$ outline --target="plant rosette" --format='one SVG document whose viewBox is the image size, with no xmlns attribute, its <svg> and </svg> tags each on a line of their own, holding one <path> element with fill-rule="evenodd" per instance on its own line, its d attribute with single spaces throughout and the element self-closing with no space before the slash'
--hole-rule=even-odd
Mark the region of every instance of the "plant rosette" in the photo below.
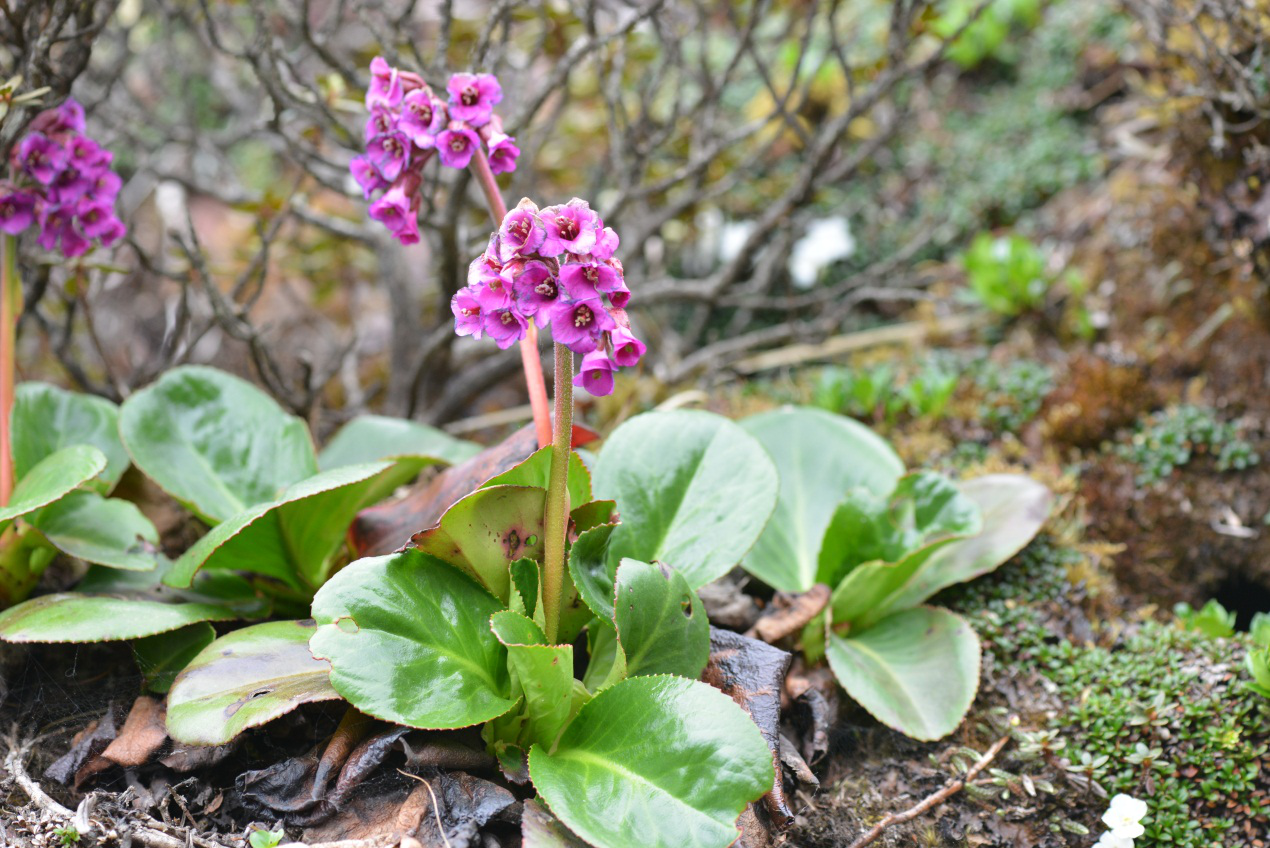
<svg viewBox="0 0 1270 848">
<path fill-rule="evenodd" d="M 954 731 L 971 707 L 979 682 L 980 642 L 968 623 L 957 614 L 925 603 L 944 588 L 987 574 L 1007 561 L 1037 534 L 1049 514 L 1051 495 L 1045 486 L 1020 475 L 993 474 L 959 484 L 932 472 L 905 473 L 901 460 L 883 440 L 859 423 L 814 408 L 787 408 L 755 416 L 740 424 L 771 452 L 780 474 L 780 495 L 774 516 L 742 564 L 749 573 L 781 591 L 804 592 L 819 582 L 833 588 L 828 608 L 804 629 L 801 646 L 809 662 L 825 659 L 846 692 L 880 721 L 916 739 L 936 740 Z"/>
</svg>

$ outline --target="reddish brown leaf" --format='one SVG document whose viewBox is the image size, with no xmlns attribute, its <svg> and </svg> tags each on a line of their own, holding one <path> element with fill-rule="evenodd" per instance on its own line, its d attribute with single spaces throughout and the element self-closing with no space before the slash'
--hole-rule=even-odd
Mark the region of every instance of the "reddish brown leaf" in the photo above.
<svg viewBox="0 0 1270 848">
<path fill-rule="evenodd" d="M 134 703 L 119 734 L 101 754 L 102 758 L 122 767 L 137 767 L 145 764 L 160 750 L 168 738 L 165 723 L 166 710 L 163 703 L 150 696 L 139 696 Z"/>
<path fill-rule="evenodd" d="M 805 593 L 777 593 L 769 606 L 747 635 L 758 638 L 769 643 L 774 643 L 802 630 L 814 617 L 824 610 L 830 599 L 831 591 L 827 585 L 818 583 Z"/>
</svg>

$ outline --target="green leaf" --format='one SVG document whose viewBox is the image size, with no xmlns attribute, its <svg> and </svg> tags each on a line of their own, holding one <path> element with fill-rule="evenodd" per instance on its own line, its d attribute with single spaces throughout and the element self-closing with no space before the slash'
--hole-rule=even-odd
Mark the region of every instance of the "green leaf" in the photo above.
<svg viewBox="0 0 1270 848">
<path fill-rule="evenodd" d="M 771 753 L 754 723 L 729 697 L 703 683 L 667 676 L 630 678 L 602 691 L 584 706 L 562 735 L 553 754 L 536 744 L 530 753 L 530 773 L 535 786 L 552 811 L 570 830 L 598 848 L 631 848 L 650 845 L 684 848 L 726 848 L 739 837 L 735 822 L 747 803 L 761 797 L 773 784 L 774 772 Z"/>
<path fill-rule="evenodd" d="M 215 630 L 210 623 L 202 622 L 181 628 L 173 632 L 144 638 L 133 642 L 133 652 L 147 689 L 152 692 L 162 694 L 169 690 L 178 673 L 183 669 L 209 644 L 216 638 Z"/>
<path fill-rule="evenodd" d="M 189 745 L 217 745 L 227 743 L 243 731 L 279 717 L 310 701 L 339 700 L 340 696 L 330 684 L 330 664 L 313 657 L 307 644 L 316 630 L 313 621 L 277 621 L 245 627 L 217 639 L 201 651 L 177 677 L 168 694 L 167 728 L 173 739 Z"/>
<path fill-rule="evenodd" d="M 54 593 L 29 600 L 0 613 L 0 639 L 10 642 L 69 643 L 131 640 L 168 632 L 197 622 L 231 620 L 239 616 L 224 606 L 201 603 L 165 603 L 153 600 L 72 593 Z"/>
<path fill-rule="evenodd" d="M 545 626 L 541 613 L 541 592 L 539 564 L 531 559 L 523 558 L 511 564 L 509 570 L 512 592 L 511 602 L 520 604 L 520 610 L 513 607 L 513 611 L 520 612 L 537 623 L 540 628 Z"/>
<path fill-rule="evenodd" d="M 61 449 L 40 461 L 20 479 L 11 494 L 8 505 L 0 508 L 0 531 L 6 522 L 57 501 L 82 484 L 93 478 L 106 467 L 107 459 L 99 449 L 88 445 L 76 445 Z"/>
<path fill-rule="evenodd" d="M 613 604 L 616 574 L 616 563 L 609 556 L 609 543 L 616 525 L 602 525 L 581 534 L 569 549 L 569 568 L 570 576 L 582 600 L 595 616 L 611 627 L 613 620 Z"/>
<path fill-rule="evenodd" d="M 445 512 L 437 527 L 416 534 L 411 540 L 411 545 L 467 572 L 505 604 L 509 602 L 509 565 L 521 558 L 541 560 L 543 556 L 543 511 L 546 493 L 543 489 L 521 486 L 501 485 L 481 489 L 461 499 Z"/>
<path fill-rule="evenodd" d="M 92 565 L 76 588 L 80 593 L 122 596 L 165 603 L 195 603 L 223 607 L 232 612 L 234 618 L 249 619 L 260 619 L 269 615 L 272 609 L 272 600 L 261 593 L 244 577 L 236 573 L 225 571 L 200 572 L 188 588 L 173 588 L 163 582 L 172 567 L 172 562 L 159 553 L 157 568 L 151 571 L 128 571 Z"/>
<path fill-rule="evenodd" d="M 488 627 L 491 615 L 503 608 L 499 601 L 460 570 L 418 550 L 408 550 L 397 554 L 359 560 L 342 569 L 316 593 L 312 609 L 319 626 L 311 644 L 315 655 L 331 660 L 333 686 L 348 700 L 368 715 L 410 726 L 431 729 L 450 729 L 478 724 L 501 715 L 514 706 L 506 664 L 507 652 Z"/>
<path fill-rule="evenodd" d="M 106 498 L 95 492 L 80 490 L 71 492 L 59 500 L 27 516 L 27 520 L 45 536 L 50 543 L 65 553 L 88 562 L 121 569 L 147 571 L 156 567 L 155 549 L 159 542 L 158 531 L 134 504 L 120 499 Z"/>
<path fill-rule="evenodd" d="M 597 692 L 627 678 L 626 658 L 613 626 L 601 626 L 598 619 L 594 619 L 588 630 L 588 664 L 582 682 L 590 692 Z"/>
<path fill-rule="evenodd" d="M 897 595 L 888 601 L 888 608 L 894 610 L 912 607 L 922 603 L 943 589 L 982 576 L 995 570 L 1024 548 L 1038 533 L 1048 517 L 1052 502 L 1052 493 L 1043 485 L 1022 475 L 994 474 L 959 483 L 960 491 L 978 506 L 982 517 L 982 531 L 969 538 L 956 540 L 938 549 Z"/>
<path fill-rule="evenodd" d="M 892 491 L 904 471 L 903 464 L 888 444 L 866 427 L 850 419 L 811 408 L 792 406 L 744 419 L 740 424 L 768 450 L 779 471 L 779 497 L 771 520 L 741 565 L 750 573 L 780 591 L 805 592 L 817 581 L 821 546 L 838 506 L 850 491 L 861 488 L 881 497 Z"/>
<path fill-rule="evenodd" d="M 721 576 L 737 564 L 758 538 L 775 505 L 777 482 L 775 467 L 761 446 L 735 424 L 719 415 L 700 411 L 679 410 L 638 415 L 620 426 L 607 440 L 596 469 L 594 487 L 598 497 L 616 499 L 622 519 L 611 539 L 609 558 L 614 567 L 622 557 L 670 563 L 694 589 Z"/>
<path fill-rule="evenodd" d="M 587 844 L 571 832 L 551 814 L 544 806 L 533 800 L 524 802 L 522 821 L 522 848 L 588 848 Z"/>
<path fill-rule="evenodd" d="M 15 478 L 20 481 L 40 461 L 65 447 L 83 444 L 98 448 L 107 457 L 107 464 L 94 485 L 104 494 L 114 487 L 131 462 L 118 436 L 118 407 L 108 399 L 67 391 L 45 383 L 29 382 L 17 386 L 12 413 L 13 430 L 12 451 Z"/>
<path fill-rule="evenodd" d="M 341 466 L 409 457 L 434 460 L 450 465 L 455 465 L 473 457 L 482 450 L 481 446 L 473 442 L 457 439 L 438 429 L 408 420 L 375 415 L 362 415 L 351 420 L 336 433 L 318 455 L 318 464 L 323 471 Z"/>
<path fill-rule="evenodd" d="M 492 478 L 484 484 L 482 488 L 498 485 L 532 486 L 546 490 L 549 486 L 552 447 L 545 447 L 538 450 L 528 458 L 512 468 Z M 571 451 L 567 483 L 571 506 L 577 507 L 590 503 L 592 499 L 591 475 L 578 454 Z"/>
<path fill-rule="evenodd" d="M 528 720 L 518 741 L 523 748 L 538 742 L 550 747 L 568 722 L 572 712 L 573 668 L 573 645 L 548 645 L 540 627 L 525 616 L 506 610 L 493 613 L 490 623 L 491 630 L 507 650 L 507 662 L 511 677 L 511 693 L 524 697 L 524 710 Z"/>
<path fill-rule="evenodd" d="M 831 669 L 847 693 L 881 722 L 919 740 L 932 741 L 952 733 L 970 708 L 979 684 L 980 643 L 972 628 L 959 616 L 942 608 L 920 607 L 891 614 L 866 630 L 852 631 L 845 637 L 831 633 L 826 651 Z"/>
<path fill-rule="evenodd" d="M 690 679 L 699 677 L 709 658 L 709 624 L 701 601 L 679 573 L 661 563 L 651 564 L 625 558 L 618 567 L 615 594 L 615 621 L 619 640 L 625 655 L 627 676 L 674 674 Z"/>
<path fill-rule="evenodd" d="M 185 366 L 166 372 L 157 382 L 131 396 L 121 407 L 120 434 L 135 464 L 160 487 L 211 525 L 224 521 L 249 508 L 275 500 L 286 487 L 317 474 L 318 468 L 312 442 L 305 422 L 284 412 L 271 398 L 247 382 L 219 370 L 198 366 Z"/>
<path fill-rule="evenodd" d="M 357 513 L 368 504 L 384 474 L 390 473 L 391 463 L 381 462 L 339 468 L 321 473 L 287 488 L 278 500 L 254 506 L 213 527 L 177 560 L 165 581 L 173 587 L 187 587 L 198 569 L 232 569 L 270 576 L 298 590 L 315 587 L 323 583 Z"/>
</svg>

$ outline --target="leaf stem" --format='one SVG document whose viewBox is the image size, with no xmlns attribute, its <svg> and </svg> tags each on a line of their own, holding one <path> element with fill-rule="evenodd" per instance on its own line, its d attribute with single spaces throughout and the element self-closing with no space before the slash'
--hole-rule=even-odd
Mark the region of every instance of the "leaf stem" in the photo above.
<svg viewBox="0 0 1270 848">
<path fill-rule="evenodd" d="M 22 294 L 16 266 L 16 237 L 6 234 L 0 241 L 0 507 L 7 505 L 14 487 L 14 471 L 12 461 L 12 447 L 11 420 L 14 401 L 16 373 L 16 329 L 22 306 Z"/>
<path fill-rule="evenodd" d="M 551 452 L 551 463 L 544 518 L 544 558 L 542 578 L 542 590 L 547 644 L 555 644 L 559 629 L 559 617 L 563 596 L 567 523 L 570 508 L 567 484 L 571 447 L 573 404 L 572 394 L 573 362 L 572 350 L 558 342 L 555 346 L 555 426 Z"/>
<path fill-rule="evenodd" d="M 527 334 L 520 342 L 520 350 L 539 446 L 544 447 L 552 442 L 552 433 L 549 409 L 541 358 L 538 351 L 538 331 L 531 318 L 528 327 Z M 500 226 L 507 213 L 507 209 L 485 153 L 478 147 L 469 164 L 471 172 L 475 175 L 484 195 L 496 228 Z"/>
</svg>

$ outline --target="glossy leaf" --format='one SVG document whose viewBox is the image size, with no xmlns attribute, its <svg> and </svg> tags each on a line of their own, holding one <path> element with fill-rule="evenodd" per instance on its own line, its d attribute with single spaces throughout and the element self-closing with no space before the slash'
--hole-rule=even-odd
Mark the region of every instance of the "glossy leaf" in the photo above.
<svg viewBox="0 0 1270 848">
<path fill-rule="evenodd" d="M 980 643 L 972 628 L 959 616 L 943 608 L 919 607 L 892 614 L 869 628 L 844 635 L 830 634 L 826 651 L 831 669 L 847 693 L 880 721 L 916 739 L 930 741 L 944 737 L 954 731 L 971 706 L 979 684 Z"/>
<path fill-rule="evenodd" d="M 519 464 L 487 481 L 482 488 L 497 485 L 531 486 L 544 489 L 548 489 L 551 463 L 551 447 L 543 447 Z M 567 483 L 572 508 L 592 502 L 591 473 L 586 467 L 578 453 L 571 450 Z"/>
<path fill-rule="evenodd" d="M 408 420 L 376 415 L 362 415 L 351 420 L 334 435 L 318 455 L 319 466 L 323 470 L 349 465 L 410 457 L 434 459 L 448 465 L 455 465 L 473 457 L 481 451 L 481 446 L 475 443 L 455 438 L 441 430 Z"/>
<path fill-rule="evenodd" d="M 955 541 L 939 549 L 925 566 L 889 603 L 890 609 L 902 609 L 920 604 L 945 588 L 992 572 L 1024 548 L 1038 533 L 1048 518 L 1053 498 L 1047 487 L 1022 475 L 996 474 L 973 479 L 959 484 L 963 494 L 978 505 L 982 518 L 982 530 L 972 537 Z"/>
<path fill-rule="evenodd" d="M 553 744 L 571 716 L 573 678 L 573 645 L 548 645 L 540 626 L 524 616 L 508 610 L 493 613 L 490 623 L 491 630 L 507 650 L 507 663 L 511 678 L 511 695 L 523 697 L 527 720 L 519 742 L 525 748 L 534 743 L 541 743 L 549 747 Z"/>
<path fill-rule="evenodd" d="M 781 591 L 806 592 L 817 580 L 822 542 L 838 505 L 849 492 L 860 487 L 880 497 L 892 491 L 904 472 L 903 463 L 888 444 L 866 427 L 850 419 L 819 410 L 798 407 L 781 409 L 748 418 L 740 424 L 768 450 L 779 472 L 779 497 L 772 518 L 742 564 L 749 573 Z"/>
<path fill-rule="evenodd" d="M 411 540 L 412 546 L 464 570 L 506 604 L 509 599 L 509 565 L 521 558 L 541 560 L 543 555 L 543 511 L 546 492 L 542 489 L 522 486 L 501 485 L 481 489 L 458 501 L 444 514 L 436 527 L 416 534 Z"/>
<path fill-rule="evenodd" d="M 590 692 L 597 692 L 627 678 L 626 658 L 613 626 L 603 626 L 597 618 L 587 630 L 588 642 L 588 663 L 582 682 Z"/>
<path fill-rule="evenodd" d="M 307 645 L 316 628 L 312 621 L 280 621 L 259 624 L 233 631 L 206 646 L 177 677 L 168 694 L 167 728 L 171 736 L 182 744 L 215 745 L 227 743 L 243 731 L 279 717 L 308 702 L 340 699 L 329 680 L 329 663 L 313 657 Z"/>
<path fill-rule="evenodd" d="M 177 560 L 165 582 L 174 587 L 187 586 L 200 568 L 246 571 L 273 577 L 301 591 L 324 583 L 335 555 L 344 542 L 349 525 L 376 492 L 383 475 L 391 470 L 391 463 L 381 462 L 336 468 L 288 487 L 276 501 L 257 505 L 215 526 Z"/>
<path fill-rule="evenodd" d="M 131 396 L 121 407 L 120 434 L 135 464 L 160 487 L 212 525 L 228 519 L 249 508 L 275 500 L 285 488 L 318 472 L 313 445 L 304 421 L 283 411 L 269 396 L 247 382 L 222 371 L 202 366 L 185 366 L 166 372 L 157 382 Z"/>
<path fill-rule="evenodd" d="M 184 627 L 172 632 L 144 638 L 133 642 L 133 652 L 147 689 L 152 692 L 162 694 L 169 690 L 178 673 L 182 670 L 209 644 L 216 639 L 215 630 L 211 624 L 203 622 Z"/>
<path fill-rule="evenodd" d="M 113 595 L 167 603 L 195 603 L 223 607 L 233 613 L 233 617 L 243 619 L 260 619 L 270 615 L 273 603 L 240 574 L 226 571 L 201 572 L 196 575 L 191 586 L 183 588 L 170 587 L 163 582 L 172 567 L 172 562 L 159 553 L 157 567 L 151 571 L 128 571 L 92 565 L 76 588 L 79 593 Z"/>
<path fill-rule="evenodd" d="M 0 639 L 11 642 L 65 643 L 131 640 L 171 631 L 197 622 L 230 620 L 239 617 L 227 607 L 202 603 L 165 603 L 153 600 L 73 593 L 55 593 L 34 598 L 0 613 Z"/>
<path fill-rule="evenodd" d="M 612 535 L 609 556 L 614 566 L 622 558 L 665 562 L 675 567 L 695 589 L 719 577 L 735 566 L 752 546 L 772 513 L 777 491 L 776 469 L 762 447 L 739 427 L 721 416 L 701 411 L 676 411 L 640 414 L 620 426 L 607 441 L 597 464 L 594 481 L 597 497 L 615 499 L 623 520 Z"/>
<path fill-rule="evenodd" d="M 107 399 L 69 391 L 44 383 L 28 382 L 17 386 L 12 413 L 13 430 L 12 451 L 15 479 L 20 480 L 40 461 L 65 447 L 82 444 L 96 447 L 107 457 L 107 465 L 91 486 L 104 493 L 113 488 L 131 462 L 118 436 L 118 407 Z"/>
<path fill-rule="evenodd" d="M 158 531 L 133 503 L 115 498 L 106 498 L 95 492 L 77 490 L 26 517 L 54 546 L 65 553 L 88 562 L 121 569 L 146 571 L 156 566 L 156 548 L 159 542 Z"/>
<path fill-rule="evenodd" d="M 359 560 L 342 569 L 316 593 L 312 611 L 319 626 L 311 644 L 314 654 L 332 661 L 332 684 L 349 701 L 369 715 L 413 727 L 447 729 L 479 724 L 507 712 L 515 704 L 506 667 L 507 651 L 490 630 L 489 619 L 503 605 L 462 571 L 420 551 L 408 550 L 397 554 Z"/>
<path fill-rule="evenodd" d="M 631 677 L 656 674 L 674 674 L 690 679 L 699 677 L 709 658 L 709 624 L 701 601 L 679 573 L 665 565 L 645 563 L 625 558 L 618 567 L 615 592 L 615 620 L 618 638 L 625 656 L 625 674 Z"/>
<path fill-rule="evenodd" d="M 511 564 L 509 568 L 511 587 L 511 602 L 513 611 L 518 612 L 535 621 L 540 628 L 546 627 L 541 608 L 540 564 L 531 559 L 523 558 Z"/>
<path fill-rule="evenodd" d="M 609 556 L 609 543 L 616 525 L 601 525 L 580 535 L 569 550 L 569 569 L 572 580 L 581 598 L 594 615 L 605 624 L 613 625 L 613 603 L 616 573 L 616 564 Z"/>
<path fill-rule="evenodd" d="M 5 522 L 51 504 L 99 474 L 106 466 L 107 460 L 104 454 L 96 448 L 88 445 L 76 445 L 61 449 L 40 461 L 19 480 L 12 492 L 8 505 L 0 508 L 0 531 Z"/>
<path fill-rule="evenodd" d="M 771 753 L 755 725 L 731 699 L 704 683 L 668 676 L 630 678 L 602 691 L 584 706 L 562 735 L 553 754 L 536 744 L 530 754 L 530 774 L 537 789 L 552 811 L 570 830 L 598 848 L 631 848 L 653 845 L 681 848 L 726 848 L 739 837 L 735 822 L 745 805 L 763 795 L 773 785 L 774 773 Z"/>
<path fill-rule="evenodd" d="M 585 843 L 570 831 L 560 822 L 542 805 L 536 801 L 531 800 L 524 802 L 521 826 L 522 830 L 522 848 L 589 848 Z"/>
</svg>

